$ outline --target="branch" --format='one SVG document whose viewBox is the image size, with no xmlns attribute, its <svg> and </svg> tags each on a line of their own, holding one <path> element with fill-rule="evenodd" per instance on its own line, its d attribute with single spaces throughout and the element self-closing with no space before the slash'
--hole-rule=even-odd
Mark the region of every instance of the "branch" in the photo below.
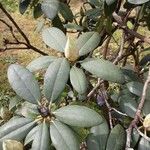
<svg viewBox="0 0 150 150">
<path fill-rule="evenodd" d="M 138 123 L 140 119 L 141 112 L 145 102 L 146 94 L 148 86 L 148 85 L 150 82 L 150 68 L 149 66 L 149 71 L 147 79 L 144 85 L 142 94 L 141 99 L 136 112 L 135 116 L 128 129 L 127 130 L 127 136 L 126 149 L 130 148 L 131 139 L 132 129 L 135 128 Z"/>
<path fill-rule="evenodd" d="M 133 30 L 129 29 L 126 25 L 122 20 L 122 19 L 119 15 L 114 12 L 113 15 L 113 17 L 117 23 L 120 28 L 124 30 L 124 31 L 137 38 L 143 41 L 144 42 L 148 43 L 149 45 L 150 43 L 150 37 L 148 37 L 148 38 L 138 33 Z"/>
<path fill-rule="evenodd" d="M 146 139 L 146 140 L 150 142 L 150 138 L 148 137 L 140 131 L 136 125 L 135 124 L 135 128 L 139 134 L 140 135 Z"/>
<path fill-rule="evenodd" d="M 3 6 L 1 2 L 0 4 L 0 8 L 4 13 L 7 17 L 12 23 L 16 28 L 25 41 L 26 42 L 20 42 L 16 37 L 14 33 L 13 34 L 12 26 L 11 26 L 5 21 L 1 19 L 0 20 L 0 21 L 6 25 L 10 30 L 11 33 L 17 44 L 25 44 L 23 45 L 27 48 L 25 49 L 31 49 L 35 51 L 36 52 L 40 53 L 42 55 L 48 55 L 47 53 L 43 52 L 37 48 L 33 46 L 30 42 L 28 38 L 18 25 L 11 16 L 6 10 Z M 3 49 L 0 50 L 3 51 L 7 50 L 7 47 L 6 47 Z M 6 45 L 8 44 L 7 42 Z"/>
</svg>

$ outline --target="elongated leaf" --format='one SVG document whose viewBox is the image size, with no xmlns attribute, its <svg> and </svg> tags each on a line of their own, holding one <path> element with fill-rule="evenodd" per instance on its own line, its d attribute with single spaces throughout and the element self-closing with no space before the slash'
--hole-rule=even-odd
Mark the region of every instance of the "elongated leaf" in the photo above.
<svg viewBox="0 0 150 150">
<path fill-rule="evenodd" d="M 74 21 L 73 20 L 73 14 L 71 10 L 67 4 L 60 2 L 59 11 L 61 15 L 62 15 L 64 19 L 70 22 Z"/>
<path fill-rule="evenodd" d="M 85 14 L 89 19 L 94 19 L 102 14 L 101 13 L 99 6 L 98 8 L 93 8 L 89 10 L 86 11 Z"/>
<path fill-rule="evenodd" d="M 133 118 L 134 118 L 138 105 L 137 101 L 136 101 L 134 96 L 132 94 L 128 93 L 128 94 L 121 95 L 119 98 L 120 103 L 119 104 L 120 108 L 122 112 L 127 114 L 129 116 Z"/>
<path fill-rule="evenodd" d="M 140 141 L 138 146 L 138 150 L 149 150 L 150 148 L 150 142 L 148 141 L 143 137 L 142 137 Z"/>
<path fill-rule="evenodd" d="M 137 73 L 132 70 L 128 69 L 122 69 L 122 71 L 125 77 L 125 79 L 127 82 L 136 81 L 140 81 L 140 78 L 139 78 Z"/>
<path fill-rule="evenodd" d="M 115 0 L 105 0 L 108 6 L 113 4 L 113 3 L 117 1 Z"/>
<path fill-rule="evenodd" d="M 143 83 L 137 82 L 130 82 L 126 84 L 128 85 L 127 86 L 130 92 L 136 95 L 141 97 L 143 89 L 143 85 L 144 87 Z M 147 88 L 146 99 L 149 100 L 150 100 L 150 87 Z"/>
<path fill-rule="evenodd" d="M 38 125 L 34 127 L 27 135 L 24 142 L 24 145 L 27 145 L 28 144 L 36 138 L 36 134 L 38 131 L 39 129 L 40 131 L 40 126 Z"/>
<path fill-rule="evenodd" d="M 92 127 L 90 131 L 91 135 L 90 133 L 89 136 L 87 138 L 87 145 L 89 150 L 93 150 L 92 146 L 93 147 L 95 147 L 94 150 L 104 150 L 106 149 L 106 145 L 107 139 L 109 132 L 109 128 L 107 123 L 105 119 L 104 122 L 101 124 L 97 126 Z"/>
<path fill-rule="evenodd" d="M 9 82 L 14 91 L 22 98 L 34 104 L 38 104 L 36 103 L 41 99 L 41 95 L 40 90 L 38 83 L 35 79 L 35 78 L 31 72 L 22 66 L 15 64 L 9 66 L 8 71 L 7 73 Z"/>
<path fill-rule="evenodd" d="M 89 134 L 86 139 L 87 146 L 88 150 L 102 150 L 104 149 L 100 149 L 99 142 L 98 138 L 92 134 Z M 105 146 L 105 145 L 104 144 L 104 146 Z"/>
<path fill-rule="evenodd" d="M 93 5 L 98 6 L 102 5 L 103 1 L 99 0 L 87 0 Z"/>
<path fill-rule="evenodd" d="M 48 100 L 53 102 L 54 101 L 55 101 L 64 89 L 68 79 L 70 68 L 68 61 L 64 58 L 59 58 L 59 59 L 50 64 L 50 65 L 47 70 L 44 78 L 44 92 L 47 99 Z"/>
<path fill-rule="evenodd" d="M 42 16 L 43 14 L 42 10 L 41 9 L 41 4 L 39 2 L 35 7 L 34 5 L 33 13 L 33 17 L 36 19 Z"/>
<path fill-rule="evenodd" d="M 59 28 L 59 29 L 65 33 L 66 33 L 66 29 L 64 27 L 63 22 L 62 22 L 60 17 L 62 16 L 57 15 L 52 21 L 53 28 L 54 27 Z"/>
<path fill-rule="evenodd" d="M 134 148 L 138 142 L 138 141 L 140 137 L 140 136 L 136 129 L 135 128 L 132 130 L 131 139 L 131 147 Z"/>
<path fill-rule="evenodd" d="M 116 0 L 107 0 L 107 3 L 105 0 L 104 5 L 104 12 L 107 17 L 111 17 L 113 12 L 116 10 L 117 5 L 118 1 Z"/>
<path fill-rule="evenodd" d="M 150 106 L 150 100 L 145 100 L 144 106 L 142 110 L 142 111 L 144 115 L 145 116 L 149 114 L 150 112 L 150 108 L 149 110 Z M 139 98 L 139 100 L 140 100 L 140 99 Z"/>
<path fill-rule="evenodd" d="M 90 129 L 90 133 L 93 133 L 94 137 L 95 135 L 98 140 L 100 149 L 101 150 L 105 150 L 106 146 L 107 139 L 109 132 L 109 128 L 106 120 L 104 118 L 104 122 L 101 124 L 97 126 L 95 126 Z"/>
<path fill-rule="evenodd" d="M 53 56 L 42 56 L 40 57 L 36 59 L 35 59 L 28 64 L 27 69 L 32 72 L 37 71 L 41 69 L 43 69 L 48 68 L 48 67 L 50 64 L 51 63 L 57 58 Z"/>
<path fill-rule="evenodd" d="M 44 0 L 41 5 L 41 8 L 43 12 L 46 16 L 48 18 L 52 20 L 57 14 L 58 12 L 59 5 L 59 1 L 57 0 Z"/>
<path fill-rule="evenodd" d="M 48 150 L 50 145 L 50 137 L 48 127 L 46 124 L 47 123 L 43 123 L 39 125 L 38 124 L 38 128 L 36 128 L 36 130 L 33 141 L 32 146 L 32 150 Z"/>
<path fill-rule="evenodd" d="M 19 0 L 19 12 L 22 14 L 24 14 L 28 7 L 31 1 L 32 0 Z"/>
<path fill-rule="evenodd" d="M 53 27 L 49 28 L 47 28 L 43 30 L 42 35 L 43 40 L 45 43 L 46 44 L 50 47 L 61 52 L 64 52 L 67 41 L 67 37 L 65 35 L 60 29 Z"/>
<path fill-rule="evenodd" d="M 74 23 L 67 23 L 69 24 L 65 24 L 64 26 L 66 29 L 70 29 L 74 30 L 83 31 L 84 28 L 83 27 L 78 25 Z"/>
<path fill-rule="evenodd" d="M 128 0 L 129 3 L 137 5 L 142 4 L 143 4 L 149 1 L 150 0 Z"/>
<path fill-rule="evenodd" d="M 11 139 L 20 141 L 23 140 L 30 130 L 34 127 L 35 123 L 36 122 L 31 122 L 29 123 L 24 125 L 19 128 L 14 129 L 16 130 L 12 130 L 8 133 L 4 135 L 6 136 L 1 137 L 0 142 L 4 141 L 6 139 Z"/>
<path fill-rule="evenodd" d="M 106 149 L 107 150 L 123 150 L 125 146 L 126 138 L 126 133 L 122 126 L 118 124 L 119 125 L 117 125 L 112 129 L 110 134 L 108 138 Z"/>
<path fill-rule="evenodd" d="M 70 73 L 70 77 L 71 83 L 75 90 L 80 94 L 84 94 L 86 92 L 88 84 L 87 81 L 86 77 L 82 69 L 80 69 L 74 66 L 73 68 L 72 66 Z"/>
<path fill-rule="evenodd" d="M 54 121 L 50 126 L 50 133 L 51 139 L 53 144 L 57 150 L 79 150 L 79 143 L 73 131 L 66 125 L 58 121 Z"/>
<path fill-rule="evenodd" d="M 16 129 L 20 128 L 25 125 L 33 121 L 30 119 L 25 118 L 21 117 L 17 118 L 13 117 L 13 118 L 2 126 L 0 128 L 0 139 L 5 136 L 11 132 L 16 130 Z"/>
<path fill-rule="evenodd" d="M 88 32 L 83 34 L 78 38 L 77 43 L 77 47 L 79 50 L 79 55 L 82 56 L 86 54 L 95 49 L 98 45 L 100 41 L 100 37 L 99 33 L 95 32 Z"/>
<path fill-rule="evenodd" d="M 64 123 L 65 123 L 72 126 L 85 127 L 90 127 L 98 125 L 102 123 L 103 121 L 103 119 L 98 113 L 91 109 L 87 107 L 83 106 L 73 105 L 69 105 L 71 106 L 66 106 L 56 110 L 57 111 L 53 112 L 57 119 Z"/>
<path fill-rule="evenodd" d="M 124 83 L 125 79 L 124 80 L 124 76 L 121 70 L 116 66 L 110 62 L 102 59 L 91 58 L 91 59 L 86 60 L 81 64 L 84 69 L 88 71 L 94 75 L 96 75 L 96 76 L 105 80 L 106 80 L 119 83 Z"/>
</svg>

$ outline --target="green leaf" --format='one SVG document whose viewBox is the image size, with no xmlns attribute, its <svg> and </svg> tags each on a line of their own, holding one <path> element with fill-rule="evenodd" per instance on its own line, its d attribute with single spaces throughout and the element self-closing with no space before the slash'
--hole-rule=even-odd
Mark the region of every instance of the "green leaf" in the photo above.
<svg viewBox="0 0 150 150">
<path fill-rule="evenodd" d="M 48 18 L 52 20 L 52 18 L 53 20 L 56 15 L 57 15 L 59 6 L 59 1 L 57 0 L 44 0 L 41 5 L 41 8 L 43 12 L 46 16 Z"/>
<path fill-rule="evenodd" d="M 65 58 L 60 58 L 54 61 L 54 62 L 50 64 L 46 72 L 44 79 L 44 93 L 48 101 L 53 101 L 51 102 L 55 101 L 64 89 L 68 79 L 70 68 L 70 66 L 68 62 Z"/>
<path fill-rule="evenodd" d="M 77 40 L 77 47 L 79 50 L 79 55 L 82 56 L 86 54 L 95 49 L 98 45 L 100 41 L 100 36 L 98 32 L 86 32 L 88 33 L 83 33 Z"/>
<path fill-rule="evenodd" d="M 14 118 L 10 118 L 12 119 L 10 120 L 2 126 L 0 128 L 0 139 L 8 134 L 13 131 L 31 122 L 33 120 L 21 117 L 18 118 L 17 116 L 17 118 L 13 117 Z"/>
<path fill-rule="evenodd" d="M 38 125 L 34 127 L 27 135 L 24 142 L 24 145 L 26 145 L 33 141 L 36 137 L 36 132 L 37 134 L 38 130 L 41 130 L 39 128 L 41 127 Z"/>
<path fill-rule="evenodd" d="M 113 3 L 117 1 L 115 0 L 105 0 L 107 5 L 108 5 L 108 6 L 113 4 Z"/>
<path fill-rule="evenodd" d="M 106 145 L 107 139 L 109 132 L 109 128 L 107 123 L 105 119 L 104 122 L 101 124 L 97 126 L 95 126 L 90 129 L 90 133 L 87 139 L 87 145 L 89 150 L 94 150 L 92 149 L 97 150 L 104 150 L 106 149 Z M 95 148 L 91 148 L 93 147 L 97 147 L 97 149 Z"/>
<path fill-rule="evenodd" d="M 87 146 L 88 150 L 102 150 L 104 149 L 100 149 L 99 142 L 100 141 L 97 137 L 92 134 L 89 134 L 86 139 Z M 104 144 L 104 146 L 105 146 L 105 145 Z"/>
<path fill-rule="evenodd" d="M 142 137 L 140 141 L 138 146 L 138 150 L 149 150 L 150 148 L 150 142 L 148 141 L 143 137 Z"/>
<path fill-rule="evenodd" d="M 73 105 L 69 105 L 71 106 L 66 106 L 59 109 L 58 109 L 54 112 L 53 113 L 56 117 L 56 118 L 62 122 L 72 126 L 83 127 L 90 127 L 98 125 L 102 123 L 103 122 L 103 118 L 98 113 L 91 109 L 87 107 L 83 106 Z"/>
<path fill-rule="evenodd" d="M 67 23 L 69 24 L 65 24 L 64 26 L 66 29 L 70 29 L 79 31 L 83 31 L 84 28 L 83 27 L 73 23 Z"/>
<path fill-rule="evenodd" d="M 116 0 L 107 0 L 107 3 L 105 0 L 104 5 L 104 12 L 107 18 L 108 17 L 112 16 L 112 14 L 116 9 L 118 1 Z"/>
<path fill-rule="evenodd" d="M 143 112 L 145 116 L 149 114 L 150 112 L 150 108 L 149 110 L 150 106 L 150 101 L 148 100 L 146 100 L 144 104 L 144 106 L 142 110 L 142 112 Z"/>
<path fill-rule="evenodd" d="M 125 148 L 126 138 L 126 133 L 122 126 L 118 124 L 119 125 L 117 125 L 112 129 L 110 134 L 108 138 L 106 149 L 107 150 L 123 150 Z"/>
<path fill-rule="evenodd" d="M 24 139 L 28 132 L 33 128 L 36 123 L 35 122 L 31 122 L 31 120 L 28 120 L 24 119 L 24 120 L 20 118 L 21 119 L 16 120 L 15 118 L 12 122 L 12 120 L 6 124 L 3 125 L 0 129 L 0 134 L 1 132 L 0 138 L 0 142 L 2 142 L 6 139 L 11 139 L 20 141 Z M 22 122 L 23 121 L 25 122 Z"/>
<path fill-rule="evenodd" d="M 41 4 L 39 2 L 35 7 L 34 5 L 33 13 L 33 17 L 36 19 L 42 16 L 43 14 L 42 10 L 41 9 Z"/>
<path fill-rule="evenodd" d="M 100 150 L 105 150 L 106 146 L 106 144 L 109 132 L 109 128 L 106 120 L 103 120 L 105 121 L 101 124 L 97 126 L 95 126 L 90 129 L 90 133 L 93 133 L 94 136 L 96 136 L 97 140 L 98 138 Z"/>
<path fill-rule="evenodd" d="M 107 80 L 113 82 L 120 83 L 124 83 L 125 79 L 124 80 L 124 76 L 121 70 L 116 66 L 112 63 L 106 60 L 101 59 L 91 58 L 86 61 L 86 60 L 81 63 L 82 67 L 86 70 L 100 78 L 104 80 Z"/>
<path fill-rule="evenodd" d="M 31 1 L 32 0 L 19 0 L 19 12 L 22 14 L 24 14 L 28 7 Z"/>
<path fill-rule="evenodd" d="M 131 82 L 127 83 L 127 86 L 130 92 L 140 97 L 142 96 L 143 86 L 144 86 L 143 83 L 137 82 Z M 149 100 L 150 100 L 150 87 L 148 87 L 147 90 L 146 95 L 146 99 Z"/>
<path fill-rule="evenodd" d="M 149 1 L 150 0 L 128 0 L 129 3 L 137 5 L 143 4 Z"/>
<path fill-rule="evenodd" d="M 123 95 L 122 94 L 119 98 L 119 102 L 120 100 L 119 106 L 122 112 L 127 114 L 129 116 L 133 118 L 134 118 L 138 105 L 137 101 L 136 101 L 134 96 L 132 94 L 128 93 Z"/>
<path fill-rule="evenodd" d="M 13 96 L 9 102 L 9 110 L 11 110 L 15 107 L 17 107 L 22 101 L 22 100 L 17 94 L 14 98 Z"/>
<path fill-rule="evenodd" d="M 31 103 L 36 104 L 37 104 L 39 100 L 40 102 L 41 96 L 40 89 L 38 83 L 35 79 L 35 78 L 31 72 L 22 66 L 15 64 L 13 64 L 9 66 L 8 71 L 7 73 L 9 82 L 14 91 L 22 98 L 26 100 Z"/>
<path fill-rule="evenodd" d="M 47 28 L 43 30 L 42 35 L 43 40 L 45 43 L 46 44 L 50 47 L 61 52 L 64 52 L 67 41 L 67 37 L 65 35 L 60 29 L 53 27 L 49 28 Z"/>
<path fill-rule="evenodd" d="M 128 82 L 135 81 L 139 81 L 140 79 L 137 74 L 137 72 L 136 74 L 133 70 L 127 69 L 122 69 L 122 71 L 125 77 L 125 80 Z"/>
<path fill-rule="evenodd" d="M 42 56 L 40 57 L 35 59 L 28 64 L 27 69 L 32 72 L 37 71 L 41 69 L 43 69 L 48 68 L 48 67 L 50 64 L 51 63 L 55 60 L 56 60 L 56 57 L 52 56 Z"/>
<path fill-rule="evenodd" d="M 49 131 L 48 127 L 46 123 L 41 123 L 43 124 L 38 125 L 38 127 L 34 128 L 33 132 L 32 129 L 27 136 L 27 137 L 26 141 L 28 139 L 29 141 L 28 142 L 31 140 L 32 141 L 33 139 L 32 146 L 32 150 L 48 150 L 50 145 L 50 138 Z M 30 139 L 29 135 L 30 135 L 33 137 L 29 140 L 29 137 Z"/>
<path fill-rule="evenodd" d="M 101 14 L 100 8 L 93 8 L 91 9 L 86 11 L 85 14 L 89 19 L 95 19 L 95 18 L 100 16 Z"/>
<path fill-rule="evenodd" d="M 70 22 L 74 21 L 73 20 L 73 14 L 71 10 L 67 4 L 60 2 L 59 9 L 60 14 L 62 15 L 64 19 Z"/>
<path fill-rule="evenodd" d="M 66 125 L 58 121 L 53 121 L 53 123 L 51 123 L 50 128 L 50 133 L 51 139 L 53 144 L 57 150 L 79 150 L 79 143 L 73 131 Z"/>
<path fill-rule="evenodd" d="M 135 128 L 132 130 L 131 139 L 131 147 L 134 148 L 138 142 L 138 141 L 140 137 L 140 136 L 136 129 Z"/>
<path fill-rule="evenodd" d="M 98 0 L 88 0 L 91 4 L 97 6 L 101 6 L 103 2 L 104 1 Z"/>
<path fill-rule="evenodd" d="M 84 94 L 86 92 L 88 84 L 86 77 L 82 69 L 76 68 L 78 67 L 73 66 L 70 71 L 70 80 L 73 87 L 79 94 Z"/>
<path fill-rule="evenodd" d="M 64 33 L 66 33 L 66 30 L 63 25 L 65 23 L 62 22 L 60 17 L 62 16 L 57 15 L 52 21 L 52 26 L 58 28 Z"/>
</svg>

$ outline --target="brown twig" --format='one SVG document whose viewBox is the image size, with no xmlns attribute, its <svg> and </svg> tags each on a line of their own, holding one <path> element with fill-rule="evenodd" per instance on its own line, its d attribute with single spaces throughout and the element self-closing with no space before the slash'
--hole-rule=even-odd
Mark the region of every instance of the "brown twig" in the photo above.
<svg viewBox="0 0 150 150">
<path fill-rule="evenodd" d="M 120 43 L 120 47 L 118 55 L 115 59 L 113 63 L 117 65 L 119 61 L 123 54 L 123 52 L 125 41 L 125 34 L 123 30 L 122 35 L 122 37 Z"/>
<path fill-rule="evenodd" d="M 127 136 L 126 147 L 127 149 L 130 148 L 131 138 L 132 130 L 138 123 L 140 119 L 141 112 L 145 102 L 146 94 L 148 86 L 148 85 L 150 82 L 150 68 L 149 66 L 149 71 L 147 79 L 144 85 L 142 94 L 141 99 L 136 112 L 135 116 L 128 129 L 127 130 Z"/>
<path fill-rule="evenodd" d="M 150 138 L 148 137 L 140 131 L 136 125 L 134 126 L 137 131 L 139 134 L 140 135 L 148 141 L 150 142 Z"/>
<path fill-rule="evenodd" d="M 127 33 L 133 36 L 134 37 L 135 37 L 149 44 L 150 44 L 150 37 L 146 37 L 140 34 L 133 30 L 129 29 L 126 25 L 122 20 L 122 19 L 119 15 L 114 12 L 113 15 L 113 17 L 117 23 L 119 27 L 125 31 Z"/>
<path fill-rule="evenodd" d="M 100 86 L 104 81 L 105 80 L 100 80 L 100 79 L 99 77 L 96 85 L 97 86 L 93 86 L 95 87 L 91 90 L 87 96 L 88 99 L 90 99 L 95 92 Z"/>
<path fill-rule="evenodd" d="M 31 44 L 28 38 L 18 25 L 11 16 L 6 10 L 3 6 L 1 2 L 0 4 L 0 8 L 7 17 L 12 23 L 18 31 L 25 41 L 26 42 L 23 42 L 19 41 L 13 32 L 13 30 L 11 26 L 5 21 L 1 19 L 0 20 L 0 21 L 6 25 L 7 25 L 7 26 L 10 30 L 11 33 L 17 44 L 23 44 L 26 48 L 27 49 L 31 49 L 35 51 L 36 52 L 40 53 L 42 55 L 48 55 L 48 54 L 40 50 Z M 12 49 L 14 48 L 9 48 L 6 46 L 3 50 L 1 47 L 1 51 L 4 51 L 8 49 Z M 9 44 L 11 44 L 10 41 Z M 6 44 L 8 44 L 7 42 Z"/>
<path fill-rule="evenodd" d="M 112 117 L 112 113 L 111 115 L 112 108 L 109 103 L 108 100 L 107 92 L 106 91 L 105 86 L 106 85 L 102 84 L 102 89 L 103 93 L 102 91 L 104 99 L 106 106 L 108 110 L 109 122 L 111 130 L 113 128 Z"/>
<path fill-rule="evenodd" d="M 103 58 L 106 59 L 107 58 L 107 54 L 109 45 L 111 38 L 111 36 L 109 36 L 106 41 L 103 51 Z"/>
</svg>

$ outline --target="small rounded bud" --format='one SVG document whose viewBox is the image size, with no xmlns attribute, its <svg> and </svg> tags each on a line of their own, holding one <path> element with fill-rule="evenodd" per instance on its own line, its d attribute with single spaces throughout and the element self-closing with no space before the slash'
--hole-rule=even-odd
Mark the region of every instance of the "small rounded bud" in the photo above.
<svg viewBox="0 0 150 150">
<path fill-rule="evenodd" d="M 79 56 L 79 50 L 76 48 L 75 43 L 74 41 L 69 39 L 69 36 L 68 38 L 65 49 L 65 56 L 69 61 L 73 62 L 77 60 Z"/>
</svg>

